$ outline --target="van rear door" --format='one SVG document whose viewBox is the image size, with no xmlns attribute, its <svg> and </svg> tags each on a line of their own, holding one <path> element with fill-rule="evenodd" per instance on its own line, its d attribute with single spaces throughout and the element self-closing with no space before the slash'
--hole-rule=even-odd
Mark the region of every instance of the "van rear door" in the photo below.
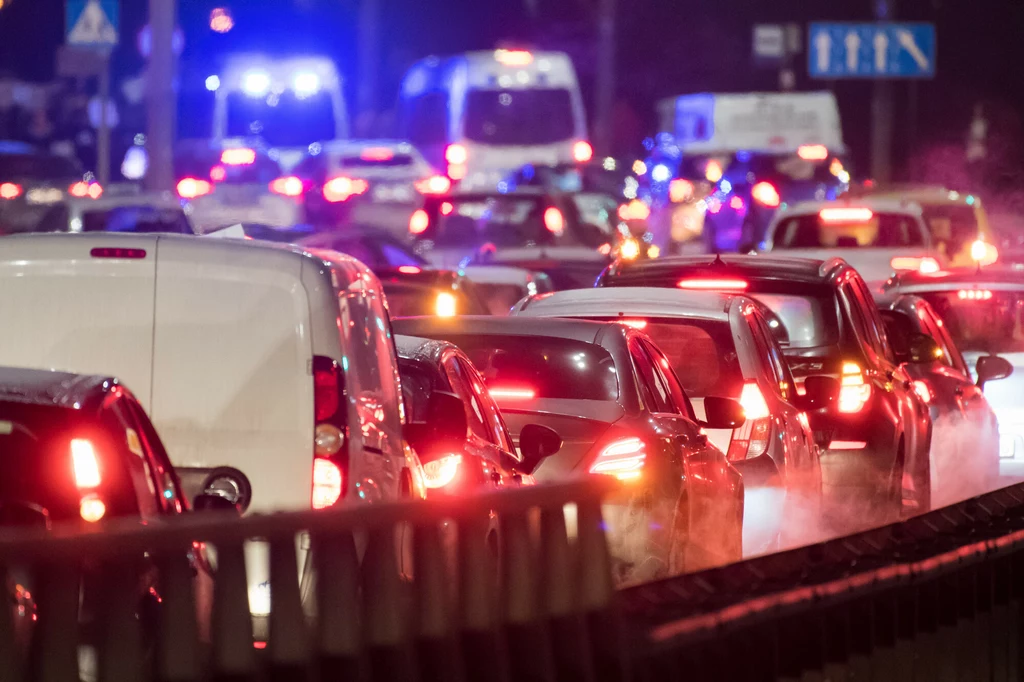
<svg viewBox="0 0 1024 682">
<path fill-rule="evenodd" d="M 136 395 L 147 411 L 152 408 L 151 377 L 156 249 L 156 236 L 139 235 L 87 234 L 39 234 L 3 237 L 0 241 L 0 317 L 7 332 L 0 346 L 0 365 L 116 376 Z"/>
</svg>

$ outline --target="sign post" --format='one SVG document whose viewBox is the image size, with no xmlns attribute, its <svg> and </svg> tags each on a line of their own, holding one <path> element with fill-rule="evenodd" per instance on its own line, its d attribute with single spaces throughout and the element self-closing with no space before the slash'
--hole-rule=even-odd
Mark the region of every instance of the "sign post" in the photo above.
<svg viewBox="0 0 1024 682">
<path fill-rule="evenodd" d="M 100 120 L 97 135 L 97 176 L 101 185 L 108 185 L 110 178 L 110 158 L 111 154 L 110 133 L 110 123 L 108 115 L 110 94 L 110 66 L 109 62 L 111 50 L 117 45 L 119 36 L 119 0 L 66 0 L 66 45 L 95 50 L 100 56 L 103 65 L 98 69 L 99 77 Z"/>
</svg>

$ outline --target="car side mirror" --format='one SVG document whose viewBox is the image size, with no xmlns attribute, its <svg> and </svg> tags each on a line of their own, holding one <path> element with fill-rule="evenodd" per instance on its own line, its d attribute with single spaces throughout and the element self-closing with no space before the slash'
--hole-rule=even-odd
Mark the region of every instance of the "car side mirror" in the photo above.
<svg viewBox="0 0 1024 682">
<path fill-rule="evenodd" d="M 468 426 L 463 402 L 456 394 L 434 390 L 430 395 L 425 422 L 407 424 L 403 431 L 405 438 L 422 458 L 440 449 L 456 449 L 461 451 L 466 438 Z"/>
<path fill-rule="evenodd" d="M 705 419 L 699 424 L 705 428 L 720 429 L 734 429 L 742 425 L 746 420 L 745 412 L 739 401 L 731 398 L 708 396 L 704 400 Z"/>
<path fill-rule="evenodd" d="M 827 376 L 816 375 L 807 377 L 804 381 L 804 394 L 798 397 L 799 408 L 807 412 L 813 412 L 831 407 L 839 397 L 841 385 L 837 379 Z"/>
<path fill-rule="evenodd" d="M 521 468 L 523 474 L 532 474 L 543 459 L 556 453 L 561 449 L 563 441 L 559 435 L 551 428 L 536 424 L 528 424 L 522 428 L 519 438 L 519 449 L 523 460 Z"/>
<path fill-rule="evenodd" d="M 908 345 L 908 361 L 912 364 L 930 364 L 942 358 L 943 352 L 935 340 L 930 336 L 923 334 L 916 334 L 910 338 Z"/>
<path fill-rule="evenodd" d="M 252 495 L 251 483 L 243 472 L 233 467 L 216 467 L 205 478 L 200 488 L 201 492 L 193 498 L 193 510 L 198 511 L 225 511 L 234 509 L 240 514 L 246 511 L 251 501 Z"/>
<path fill-rule="evenodd" d="M 997 356 L 990 355 L 980 357 L 977 361 L 976 365 L 977 383 L 978 387 L 983 389 L 986 382 L 996 380 L 1004 379 L 1010 376 L 1013 371 L 1013 366 L 1007 359 Z"/>
</svg>

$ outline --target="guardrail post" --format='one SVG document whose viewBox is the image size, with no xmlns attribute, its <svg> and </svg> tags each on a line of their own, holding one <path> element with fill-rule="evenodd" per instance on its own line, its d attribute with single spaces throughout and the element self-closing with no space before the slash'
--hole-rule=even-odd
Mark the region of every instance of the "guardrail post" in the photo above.
<svg viewBox="0 0 1024 682">
<path fill-rule="evenodd" d="M 918 613 L 916 646 L 917 650 L 914 669 L 914 681 L 931 682 L 937 679 L 939 674 L 940 639 L 939 634 L 939 602 L 941 598 L 938 581 L 933 579 L 919 587 Z"/>
<path fill-rule="evenodd" d="M 375 682 L 410 682 L 416 679 L 415 663 L 406 642 L 406 610 L 403 606 L 402 584 L 399 577 L 396 553 L 396 530 L 394 526 L 375 527 L 368 531 L 368 540 L 362 568 L 363 586 L 363 602 L 362 607 L 371 679 Z"/>
<path fill-rule="evenodd" d="M 872 612 L 872 600 L 868 597 L 861 597 L 856 599 L 849 604 L 849 627 L 847 634 L 849 639 L 848 660 L 848 668 L 853 679 L 871 679 L 873 631 L 874 620 Z"/>
<path fill-rule="evenodd" d="M 38 619 L 31 647 L 31 678 L 36 682 L 65 682 L 78 679 L 78 628 L 80 588 L 80 577 L 76 564 L 41 564 L 35 571 L 36 584 L 33 591 L 37 595 Z"/>
<path fill-rule="evenodd" d="M 136 563 L 129 558 L 124 557 L 100 564 L 99 591 L 97 600 L 100 636 L 98 658 L 99 681 L 104 682 L 119 682 L 123 680 L 141 680 L 148 679 L 142 668 L 140 621 L 144 624 L 150 615 L 140 612 L 140 605 L 153 596 L 139 594 L 139 574 Z M 87 604 L 90 598 L 86 595 Z"/>
<path fill-rule="evenodd" d="M 897 674 L 898 667 L 896 657 L 896 605 L 895 600 L 899 593 L 899 588 L 884 593 L 871 599 L 871 609 L 873 617 L 871 645 L 872 649 L 871 655 L 873 679 L 892 680 L 898 679 Z"/>
<path fill-rule="evenodd" d="M 237 680 L 250 678 L 255 671 L 255 660 L 253 644 L 252 623 L 249 605 L 243 543 L 240 539 L 236 542 L 220 543 L 216 546 L 217 562 L 213 608 L 213 661 L 214 679 L 224 679 Z"/>
<path fill-rule="evenodd" d="M 975 621 L 974 632 L 976 645 L 975 656 L 976 674 L 975 679 L 993 679 L 993 658 L 995 642 L 992 631 L 993 587 L 993 566 L 989 563 L 984 563 L 977 566 L 974 571 L 975 597 Z"/>
<path fill-rule="evenodd" d="M 414 567 L 417 614 L 416 653 L 422 682 L 436 682 L 459 679 L 459 649 L 453 634 L 451 607 L 451 585 L 446 568 L 446 554 L 441 532 L 437 522 L 414 526 Z"/>
<path fill-rule="evenodd" d="M 497 565 L 487 542 L 487 535 L 490 529 L 488 515 L 469 515 L 460 519 L 458 526 L 458 555 L 460 619 L 460 638 L 467 682 L 503 681 L 507 679 L 508 669 L 505 654 L 497 629 L 497 598 L 495 581 L 497 572 Z"/>
<path fill-rule="evenodd" d="M 896 663 L 895 679 L 909 682 L 915 679 L 916 662 L 919 657 L 917 645 L 918 621 L 918 605 L 919 589 L 916 585 L 902 588 L 896 598 L 895 665 Z"/>
<path fill-rule="evenodd" d="M 268 648 L 274 679 L 289 680 L 300 680 L 308 675 L 309 635 L 301 602 L 298 575 L 295 536 L 272 540 L 270 544 L 270 555 L 271 605 Z"/>
<path fill-rule="evenodd" d="M 2 602 L 9 605 L 5 608 L 0 608 L 0 680 L 19 682 L 23 679 L 23 670 L 12 609 L 9 599 Z M 0 589 L 6 589 L 10 582 L 10 575 L 6 566 L 0 565 Z M 24 614 L 23 618 L 30 618 L 30 614 Z"/>
<path fill-rule="evenodd" d="M 506 514 L 501 516 L 501 540 L 503 619 L 509 661 L 510 679 L 552 682 L 554 678 L 551 643 L 544 620 L 539 609 L 539 600 L 537 562 L 538 555 L 530 540 L 530 517 L 526 514 Z"/>
<path fill-rule="evenodd" d="M 362 679 L 362 667 L 360 663 L 361 633 L 359 598 L 359 562 L 354 538 L 351 532 L 334 534 L 318 534 L 313 536 L 311 554 L 315 572 L 316 604 L 319 648 L 318 667 L 321 680 L 335 679 L 353 681 Z"/>
<path fill-rule="evenodd" d="M 163 553 L 156 559 L 159 572 L 162 600 L 159 612 L 159 631 L 157 643 L 157 679 L 161 682 L 191 682 L 200 678 L 197 651 L 199 643 L 195 600 L 193 596 L 193 574 L 185 549 Z M 211 615 L 200 610 L 203 618 Z"/>
<path fill-rule="evenodd" d="M 614 587 L 612 581 L 611 562 L 605 534 L 600 499 L 588 499 L 577 504 L 577 558 L 581 579 L 579 605 L 585 619 L 597 679 L 601 682 L 617 682 L 627 679 L 628 675 L 624 663 L 625 659 L 619 621 L 612 602 Z"/>
<path fill-rule="evenodd" d="M 563 506 L 542 508 L 541 515 L 541 562 L 543 602 L 551 635 L 556 679 L 567 682 L 587 681 L 595 679 L 592 660 L 586 629 L 577 610 L 575 581 L 578 575 L 578 562 L 574 561 L 568 540 Z"/>
<path fill-rule="evenodd" d="M 957 630 L 958 588 L 956 576 L 946 575 L 938 579 L 937 607 L 938 623 L 936 648 L 933 652 L 936 666 L 935 671 L 936 675 L 933 679 L 937 682 L 957 682 L 957 660 L 958 634 Z"/>
<path fill-rule="evenodd" d="M 1010 659 L 1011 641 L 1014 635 L 1010 613 L 1011 605 L 1011 568 L 1012 559 L 1005 557 L 998 557 L 993 564 L 992 618 L 990 634 L 991 638 L 993 677 L 993 682 L 1008 682 L 1015 679 L 1011 674 L 1012 665 Z"/>
</svg>

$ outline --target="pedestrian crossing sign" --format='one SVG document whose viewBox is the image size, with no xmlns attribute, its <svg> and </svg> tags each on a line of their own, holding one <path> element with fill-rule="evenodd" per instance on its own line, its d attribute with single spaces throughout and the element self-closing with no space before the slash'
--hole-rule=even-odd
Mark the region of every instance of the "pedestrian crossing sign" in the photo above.
<svg viewBox="0 0 1024 682">
<path fill-rule="evenodd" d="M 118 43 L 119 13 L 119 0 L 66 0 L 66 44 L 87 47 L 113 47 Z"/>
</svg>

